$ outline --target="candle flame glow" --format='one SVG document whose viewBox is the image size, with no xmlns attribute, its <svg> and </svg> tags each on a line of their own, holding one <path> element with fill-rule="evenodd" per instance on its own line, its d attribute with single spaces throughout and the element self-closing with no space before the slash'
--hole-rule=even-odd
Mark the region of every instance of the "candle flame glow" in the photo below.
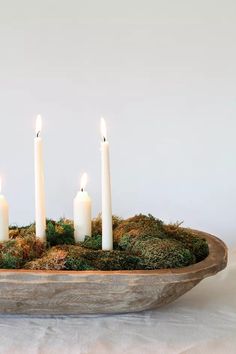
<svg viewBox="0 0 236 354">
<path fill-rule="evenodd" d="M 38 138 L 40 134 L 42 129 L 42 119 L 41 115 L 37 115 L 36 122 L 36 135 Z"/>
<path fill-rule="evenodd" d="M 80 187 L 81 191 L 84 191 L 85 187 L 86 187 L 88 178 L 87 173 L 83 173 L 82 178 L 81 176 Z"/>
<path fill-rule="evenodd" d="M 102 138 L 105 142 L 107 139 L 107 129 L 105 120 L 102 116 L 101 118 L 101 132 Z"/>
</svg>

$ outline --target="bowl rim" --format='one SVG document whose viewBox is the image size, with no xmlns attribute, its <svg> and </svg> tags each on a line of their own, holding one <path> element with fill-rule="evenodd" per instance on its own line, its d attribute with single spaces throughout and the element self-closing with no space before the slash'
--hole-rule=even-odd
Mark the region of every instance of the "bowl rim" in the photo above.
<svg viewBox="0 0 236 354">
<path fill-rule="evenodd" d="M 174 268 L 150 270 L 113 270 L 109 271 L 95 270 L 86 270 L 82 271 L 70 270 L 38 270 L 16 269 L 0 269 L 0 281 L 17 281 L 17 277 L 21 275 L 25 281 L 42 281 L 44 277 L 48 281 L 75 281 L 75 278 L 100 276 L 106 278 L 106 277 L 123 276 L 159 276 L 163 282 L 174 281 L 185 281 L 201 279 L 215 274 L 226 267 L 227 263 L 228 253 L 226 244 L 222 240 L 215 236 L 202 231 L 187 228 L 186 230 L 191 230 L 199 237 L 206 239 L 209 247 L 209 255 L 204 260 L 189 266 L 178 268 Z"/>
</svg>

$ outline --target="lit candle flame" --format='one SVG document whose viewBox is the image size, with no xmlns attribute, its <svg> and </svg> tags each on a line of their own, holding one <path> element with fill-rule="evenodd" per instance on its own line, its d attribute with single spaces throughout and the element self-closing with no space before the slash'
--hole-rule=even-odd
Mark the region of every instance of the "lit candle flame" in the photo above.
<svg viewBox="0 0 236 354">
<path fill-rule="evenodd" d="M 105 142 L 107 139 L 107 129 L 105 120 L 102 116 L 101 118 L 101 132 L 102 138 Z"/>
<path fill-rule="evenodd" d="M 80 186 L 80 190 L 83 191 L 84 191 L 85 187 L 86 187 L 88 178 L 87 173 L 84 173 L 81 178 Z"/>
<path fill-rule="evenodd" d="M 36 135 L 38 138 L 40 134 L 42 129 L 42 119 L 41 115 L 37 115 L 36 122 Z"/>
</svg>

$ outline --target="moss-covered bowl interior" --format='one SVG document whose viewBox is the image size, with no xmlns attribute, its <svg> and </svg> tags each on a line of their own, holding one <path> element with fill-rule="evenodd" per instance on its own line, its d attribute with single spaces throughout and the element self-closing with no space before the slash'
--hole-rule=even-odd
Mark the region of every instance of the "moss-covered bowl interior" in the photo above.
<svg viewBox="0 0 236 354">
<path fill-rule="evenodd" d="M 10 240 L 0 243 L 0 268 L 5 269 L 57 270 L 75 270 L 79 271 L 90 270 L 101 270 L 105 271 L 120 270 L 149 270 L 175 268 L 180 268 L 192 265 L 205 259 L 209 253 L 209 249 L 207 241 L 192 230 L 183 228 L 178 224 L 166 225 L 160 220 L 150 215 L 144 215 L 140 214 L 125 220 L 113 216 L 114 251 L 105 251 L 101 250 L 102 238 L 102 228 L 100 215 L 92 221 L 92 236 L 85 238 L 84 242 L 75 244 L 73 224 L 71 220 L 62 219 L 58 222 L 47 220 L 47 244 L 35 237 L 35 224 L 23 227 L 10 226 Z"/>
</svg>

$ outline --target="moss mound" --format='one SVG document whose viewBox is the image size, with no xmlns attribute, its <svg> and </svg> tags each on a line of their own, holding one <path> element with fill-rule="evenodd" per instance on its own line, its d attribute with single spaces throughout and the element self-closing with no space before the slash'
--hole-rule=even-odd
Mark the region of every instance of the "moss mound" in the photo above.
<svg viewBox="0 0 236 354">
<path fill-rule="evenodd" d="M 137 257 L 118 250 L 107 251 L 88 249 L 84 247 L 79 245 L 73 246 L 55 246 L 50 249 L 39 259 L 34 260 L 29 262 L 25 264 L 25 268 L 37 270 L 41 269 L 48 270 L 110 270 L 137 269 L 136 266 L 141 260 Z"/>
<path fill-rule="evenodd" d="M 29 228 L 22 228 L 10 230 L 10 235 L 11 239 L 6 242 L 0 243 L 0 268 L 13 269 L 20 268 L 24 267 L 25 263 L 33 259 L 41 257 L 45 251 L 46 248 L 44 243 L 39 240 L 35 238 L 34 231 L 34 226 L 30 226 Z"/>
<path fill-rule="evenodd" d="M 72 224 L 73 223 L 69 220 L 64 219 L 60 219 L 58 223 L 53 220 L 47 220 L 47 228 L 46 232 L 48 248 L 56 245 L 67 244 L 75 244 L 74 235 L 74 230 Z"/>
<path fill-rule="evenodd" d="M 63 219 L 56 222 L 52 220 L 47 220 L 47 244 L 42 243 L 41 241 L 35 238 L 35 228 L 34 224 L 24 227 L 19 228 L 15 227 L 10 228 L 10 240 L 6 242 L 0 243 L 0 268 L 17 268 L 49 270 L 124 270 L 151 269 L 177 268 L 187 266 L 203 260 L 209 253 L 207 242 L 191 230 L 181 228 L 179 225 L 165 225 L 161 220 L 157 219 L 150 215 L 143 215 L 141 214 L 125 220 L 113 216 L 114 251 L 101 251 L 102 242 L 101 229 L 102 224 L 100 215 L 92 221 L 92 237 L 86 237 L 84 241 L 76 245 L 73 236 L 74 231 L 72 221 Z"/>
</svg>

